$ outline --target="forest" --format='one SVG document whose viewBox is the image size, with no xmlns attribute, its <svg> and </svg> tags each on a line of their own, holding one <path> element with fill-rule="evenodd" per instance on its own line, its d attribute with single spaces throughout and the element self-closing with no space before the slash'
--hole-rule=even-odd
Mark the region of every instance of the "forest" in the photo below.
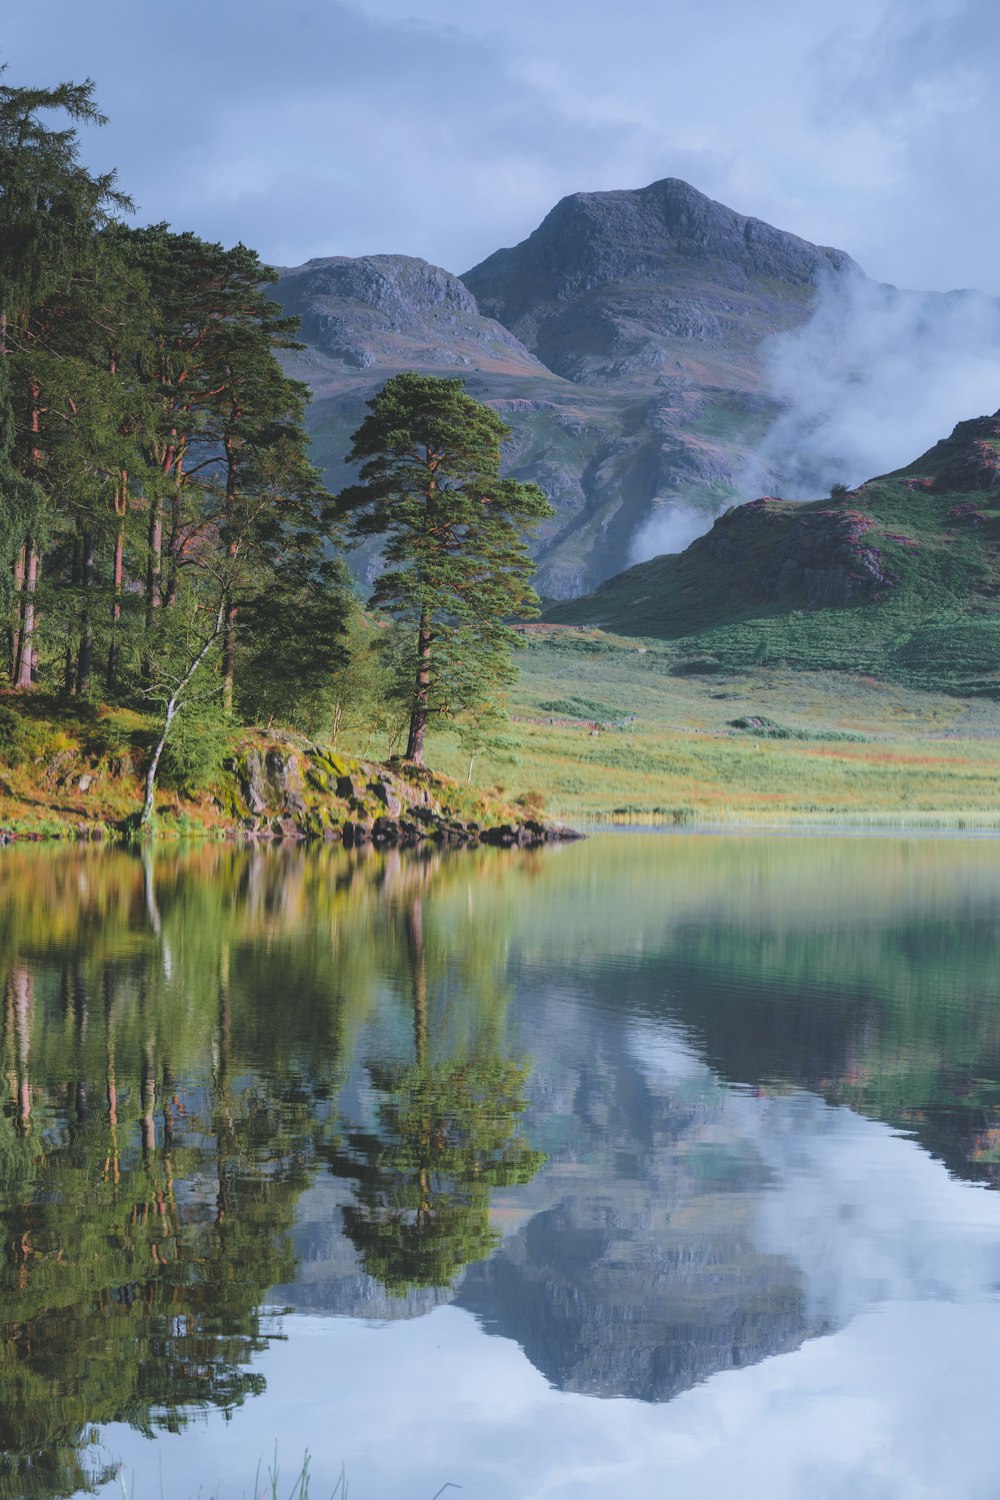
<svg viewBox="0 0 1000 1500">
<path fill-rule="evenodd" d="M 537 487 L 500 477 L 504 422 L 466 394 L 461 382 L 402 372 L 372 400 L 349 455 L 359 481 L 332 496 L 311 463 L 304 417 L 309 388 L 284 373 L 280 354 L 296 347 L 296 324 L 267 295 L 277 274 L 243 243 L 227 248 L 164 224 L 130 227 L 131 204 L 112 172 L 95 176 L 80 163 L 78 129 L 102 122 L 90 81 L 42 89 L 0 87 L 0 539 L 9 685 L 0 707 L 0 754 L 24 735 L 19 694 L 132 707 L 147 725 L 144 824 L 153 818 L 157 772 L 170 768 L 189 784 L 216 771 L 241 724 L 277 725 L 335 742 L 348 729 L 422 767 L 426 731 L 446 721 L 476 750 L 504 733 L 504 693 L 513 679 L 511 618 L 530 617 L 536 607 L 524 530 L 551 511 Z M 373 535 L 381 539 L 383 564 L 370 599 L 359 593 L 346 561 L 351 543 Z"/>
</svg>

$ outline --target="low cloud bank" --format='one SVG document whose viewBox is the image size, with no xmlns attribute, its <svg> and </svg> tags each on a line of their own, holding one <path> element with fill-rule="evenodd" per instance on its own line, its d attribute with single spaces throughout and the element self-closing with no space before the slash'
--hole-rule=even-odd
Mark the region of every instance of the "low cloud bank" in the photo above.
<svg viewBox="0 0 1000 1500">
<path fill-rule="evenodd" d="M 772 338 L 768 351 L 770 392 L 786 407 L 740 476 L 740 492 L 748 499 L 767 492 L 794 499 L 821 498 L 836 482 L 854 486 L 871 477 L 909 463 L 961 421 L 1000 408 L 1000 301 L 977 292 L 925 293 L 902 291 L 853 274 L 824 281 L 811 319 L 798 330 Z"/>
<path fill-rule="evenodd" d="M 663 554 L 682 552 L 699 536 L 705 533 L 713 523 L 717 512 L 697 508 L 680 501 L 656 501 L 651 513 L 635 532 L 629 545 L 628 562 L 633 565 Z"/>
</svg>

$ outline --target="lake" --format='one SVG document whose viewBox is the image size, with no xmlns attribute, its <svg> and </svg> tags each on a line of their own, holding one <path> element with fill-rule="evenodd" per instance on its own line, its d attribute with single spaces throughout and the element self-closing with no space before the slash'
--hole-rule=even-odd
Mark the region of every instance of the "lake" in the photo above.
<svg viewBox="0 0 1000 1500">
<path fill-rule="evenodd" d="M 292 1491 L 307 1452 L 310 1500 L 328 1500 L 346 1475 L 351 1500 L 582 1500 L 744 1497 L 748 1500 L 995 1500 L 1000 1484 L 994 1421 L 1000 1294 L 1000 840 L 611 833 L 533 853 L 483 851 L 425 858 L 328 849 L 159 848 L 150 853 L 15 846 L 0 851 L 0 961 L 2 965 L 0 1496 L 64 1497 L 86 1488 L 139 1500 L 248 1496 Z"/>
</svg>

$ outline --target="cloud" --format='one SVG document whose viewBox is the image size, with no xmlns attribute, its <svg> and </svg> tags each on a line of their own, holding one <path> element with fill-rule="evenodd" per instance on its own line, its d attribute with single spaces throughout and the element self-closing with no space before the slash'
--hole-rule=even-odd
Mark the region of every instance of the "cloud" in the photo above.
<svg viewBox="0 0 1000 1500">
<path fill-rule="evenodd" d="M 698 537 L 705 533 L 712 525 L 714 514 L 704 509 L 686 505 L 681 501 L 654 502 L 651 513 L 636 530 L 629 545 L 628 562 L 630 566 L 663 554 L 681 553 Z"/>
<path fill-rule="evenodd" d="M 174 0 L 170 7 L 116 0 L 82 8 L 68 0 L 33 0 L 5 17 L 3 47 L 13 83 L 92 75 L 112 124 L 85 144 L 94 165 L 117 162 L 146 219 L 164 218 L 212 237 L 248 240 L 279 264 L 327 253 L 405 251 L 458 270 L 525 236 L 561 195 L 578 190 L 637 186 L 666 175 L 679 175 L 738 209 L 850 251 L 875 275 L 916 285 L 1000 287 L 993 249 L 1000 226 L 1000 204 L 990 188 L 1000 103 L 992 81 L 1000 45 L 1000 13 L 985 0 L 771 0 L 765 15 L 739 0 L 620 0 L 612 27 L 599 0 L 510 0 L 501 8 L 451 0 L 297 0 L 279 11 L 267 0 Z"/>
<path fill-rule="evenodd" d="M 1000 302 L 978 293 L 926 294 L 904 292 L 852 275 L 824 281 L 811 319 L 795 331 L 777 336 L 770 342 L 768 365 L 769 390 L 787 407 L 761 444 L 739 483 L 746 499 L 766 491 L 797 499 L 822 497 L 838 481 L 852 487 L 866 479 L 910 463 L 960 421 L 1000 408 Z"/>
</svg>

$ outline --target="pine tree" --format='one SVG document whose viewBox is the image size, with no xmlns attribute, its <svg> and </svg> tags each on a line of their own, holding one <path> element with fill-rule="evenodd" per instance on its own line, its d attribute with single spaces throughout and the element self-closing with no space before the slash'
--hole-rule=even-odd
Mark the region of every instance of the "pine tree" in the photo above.
<svg viewBox="0 0 1000 1500">
<path fill-rule="evenodd" d="M 404 372 L 390 379 L 368 405 L 369 413 L 353 436 L 348 462 L 361 463 L 360 484 L 343 490 L 338 500 L 350 541 L 384 535 L 384 568 L 370 601 L 413 628 L 414 646 L 411 668 L 410 723 L 405 759 L 423 765 L 425 733 L 433 716 L 457 716 L 485 679 L 498 687 L 512 679 L 511 650 L 518 638 L 505 621 L 535 613 L 538 601 L 529 581 L 534 568 L 524 541 L 524 530 L 553 513 L 544 495 L 536 486 L 501 477 L 501 446 L 510 431 L 497 414 L 468 395 L 462 381 Z"/>
<path fill-rule="evenodd" d="M 14 597 L 10 636 L 12 675 L 17 686 L 29 688 L 33 681 L 37 615 L 36 598 L 41 551 L 40 538 L 46 527 L 43 494 L 16 466 L 11 356 L 29 347 L 28 326 L 33 308 L 66 284 L 93 253 L 97 231 L 113 212 L 129 208 L 128 199 L 116 190 L 114 173 L 92 176 L 79 163 L 75 123 L 105 123 L 93 99 L 93 82 L 65 83 L 50 89 L 0 87 L 0 499 L 0 574 L 4 593 L 12 576 Z M 43 116 L 52 111 L 66 115 L 72 123 L 65 129 L 54 129 Z M 34 377 L 26 371 L 29 391 Z"/>
</svg>

